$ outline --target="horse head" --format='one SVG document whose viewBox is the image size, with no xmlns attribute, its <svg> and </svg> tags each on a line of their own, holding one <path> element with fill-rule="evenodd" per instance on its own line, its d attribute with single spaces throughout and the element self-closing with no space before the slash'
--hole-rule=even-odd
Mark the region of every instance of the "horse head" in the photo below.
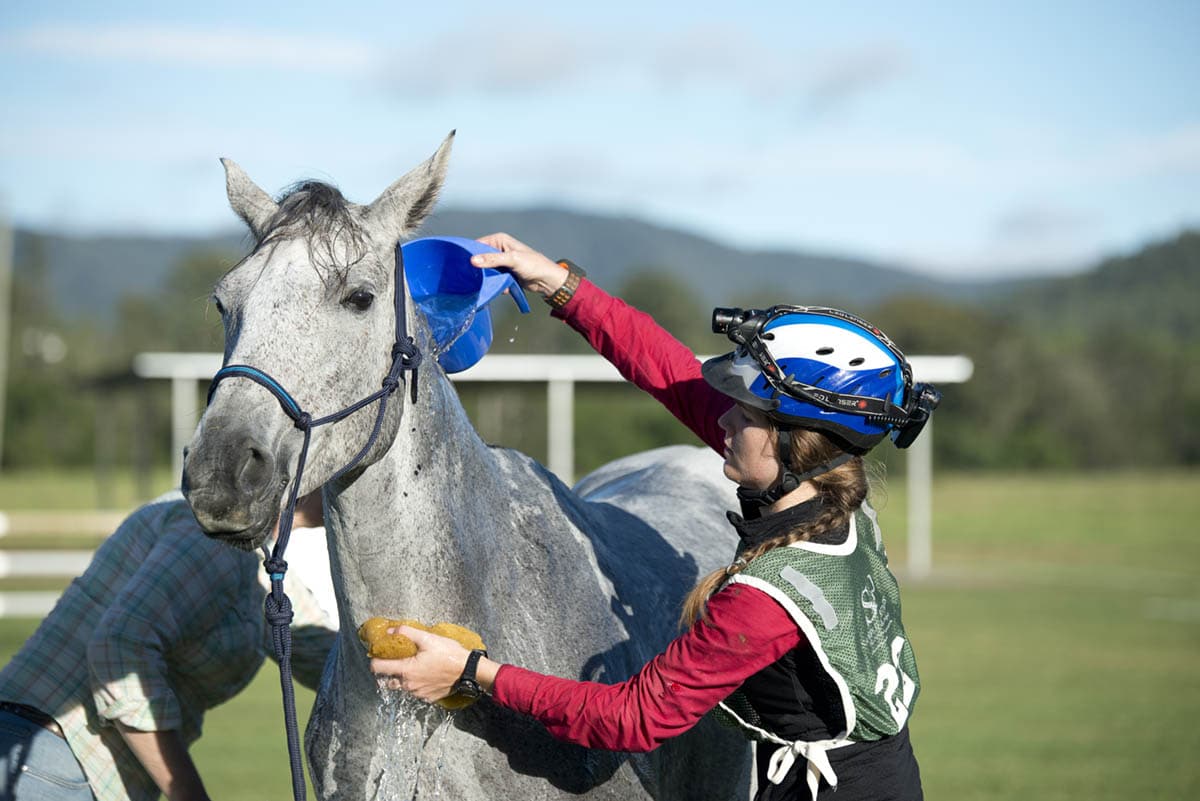
<svg viewBox="0 0 1200 801">
<path fill-rule="evenodd" d="M 248 365 L 272 378 L 301 409 L 315 418 L 337 412 L 378 391 L 391 366 L 395 339 L 395 247 L 429 215 L 444 181 L 453 135 L 452 131 L 434 155 L 394 183 L 369 205 L 352 204 L 334 187 L 318 182 L 299 183 L 276 202 L 231 161 L 224 160 L 230 205 L 248 226 L 255 242 L 254 249 L 217 284 L 213 296 L 225 329 L 224 364 Z M 268 537 L 294 475 L 304 435 L 282 408 L 280 399 L 258 382 L 235 377 L 217 384 L 184 459 L 183 490 L 205 533 L 246 549 L 258 547 Z M 339 468 L 351 461 L 369 438 L 376 418 L 371 409 L 364 409 L 336 423 L 313 429 L 299 493 L 307 493 L 325 483 Z M 395 437 L 402 413 L 402 388 L 388 407 L 376 443 L 360 464 L 365 466 L 378 459 Z M 429 338 L 425 323 L 409 310 L 409 332 L 420 343 Z"/>
</svg>

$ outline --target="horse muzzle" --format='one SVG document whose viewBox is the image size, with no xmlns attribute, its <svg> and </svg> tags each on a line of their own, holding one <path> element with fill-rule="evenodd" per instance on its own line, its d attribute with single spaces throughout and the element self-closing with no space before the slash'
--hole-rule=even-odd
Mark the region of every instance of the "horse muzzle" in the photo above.
<svg viewBox="0 0 1200 801">
<path fill-rule="evenodd" d="M 182 490 L 199 524 L 207 535 L 247 550 L 260 546 L 268 538 L 275 523 L 289 478 L 285 472 L 287 460 L 278 459 L 270 447 L 250 434 L 226 429 L 225 434 L 216 438 L 199 435 L 186 453 L 182 482 Z"/>
</svg>

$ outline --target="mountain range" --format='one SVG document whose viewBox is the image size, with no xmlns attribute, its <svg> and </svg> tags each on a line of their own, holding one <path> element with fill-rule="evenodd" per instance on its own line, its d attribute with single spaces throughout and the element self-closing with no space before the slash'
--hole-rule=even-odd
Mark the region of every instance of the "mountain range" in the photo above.
<svg viewBox="0 0 1200 801">
<path fill-rule="evenodd" d="M 797 251 L 739 249 L 704 237 L 635 219 L 547 208 L 515 210 L 449 209 L 436 213 L 426 224 L 420 235 L 476 236 L 495 231 L 506 231 L 553 257 L 570 257 L 604 286 L 615 290 L 632 274 L 646 268 L 663 269 L 686 281 L 704 302 L 717 306 L 754 293 L 835 306 L 841 299 L 852 298 L 855 306 L 870 305 L 896 295 L 920 295 L 951 299 L 978 299 L 1020 287 L 1028 280 L 955 281 L 928 276 L 892 265 L 852 258 Z M 180 259 L 196 250 L 215 250 L 229 254 L 231 261 L 248 250 L 249 238 L 236 230 L 204 236 L 76 235 L 18 229 L 15 236 L 15 265 L 18 272 L 39 267 L 61 313 L 110 321 L 123 295 L 153 293 Z"/>
</svg>

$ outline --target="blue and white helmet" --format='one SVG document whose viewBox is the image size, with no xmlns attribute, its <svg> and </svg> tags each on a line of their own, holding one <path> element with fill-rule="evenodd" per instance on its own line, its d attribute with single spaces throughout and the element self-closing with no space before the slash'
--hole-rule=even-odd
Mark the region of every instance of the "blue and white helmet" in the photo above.
<svg viewBox="0 0 1200 801">
<path fill-rule="evenodd" d="M 818 430 L 831 436 L 850 453 L 864 454 L 889 434 L 900 449 L 911 444 L 940 400 L 940 394 L 928 384 L 913 385 L 910 365 L 896 346 L 877 328 L 850 313 L 823 307 L 774 306 L 766 310 L 714 309 L 713 331 L 726 334 L 738 346 L 733 352 L 704 362 L 702 369 L 705 380 L 718 391 L 761 411 L 784 428 L 800 427 Z"/>
</svg>

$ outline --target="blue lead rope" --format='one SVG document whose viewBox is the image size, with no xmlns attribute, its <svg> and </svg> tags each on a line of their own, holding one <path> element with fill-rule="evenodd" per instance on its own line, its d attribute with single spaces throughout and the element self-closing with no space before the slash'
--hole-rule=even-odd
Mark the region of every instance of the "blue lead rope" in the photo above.
<svg viewBox="0 0 1200 801">
<path fill-rule="evenodd" d="M 417 377 L 422 355 L 413 338 L 407 335 L 405 300 L 406 287 L 401 249 L 396 246 L 394 306 L 396 324 L 391 366 L 378 391 L 338 412 L 316 419 L 304 411 L 278 381 L 259 369 L 246 365 L 226 365 L 214 375 L 208 394 L 209 404 L 219 383 L 226 378 L 237 377 L 247 378 L 262 386 L 272 394 L 303 435 L 303 441 L 286 505 L 279 518 L 279 532 L 272 551 L 263 546 L 264 566 L 270 578 L 271 590 L 265 599 L 264 613 L 271 630 L 272 643 L 279 669 L 294 800 L 305 801 L 306 793 L 292 674 L 290 625 L 294 617 L 291 602 L 284 590 L 283 584 L 288 565 L 283 557 L 291 534 L 295 508 L 313 428 L 342 420 L 378 400 L 379 407 L 369 439 L 354 458 L 326 481 L 334 481 L 355 467 L 369 452 L 380 434 L 389 398 L 399 387 L 401 373 L 408 371 L 412 403 L 417 400 Z"/>
</svg>

